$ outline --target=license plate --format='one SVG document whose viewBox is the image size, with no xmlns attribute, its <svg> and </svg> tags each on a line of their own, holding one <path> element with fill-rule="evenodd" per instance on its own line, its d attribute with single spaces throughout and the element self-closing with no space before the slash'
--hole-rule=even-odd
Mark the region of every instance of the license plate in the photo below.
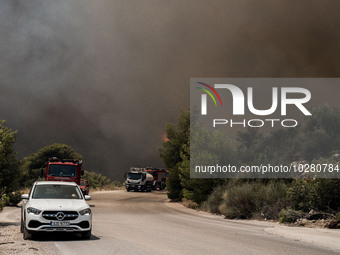
<svg viewBox="0 0 340 255">
<path fill-rule="evenodd" d="M 131 187 L 135 187 L 135 185 L 131 185 Z"/>
<path fill-rule="evenodd" d="M 57 222 L 51 221 L 50 224 L 50 226 L 69 226 L 70 224 L 70 222 Z"/>
</svg>

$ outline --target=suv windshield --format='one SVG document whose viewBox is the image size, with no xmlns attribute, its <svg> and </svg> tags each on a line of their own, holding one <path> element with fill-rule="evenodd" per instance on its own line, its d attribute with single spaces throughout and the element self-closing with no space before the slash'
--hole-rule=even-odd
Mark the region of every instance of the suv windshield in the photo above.
<svg viewBox="0 0 340 255">
<path fill-rule="evenodd" d="M 76 166 L 74 165 L 66 165 L 52 164 L 48 166 L 50 167 L 49 168 L 48 175 L 51 176 L 71 177 L 77 176 L 76 175 Z"/>
<path fill-rule="evenodd" d="M 32 198 L 35 199 L 82 199 L 82 196 L 77 186 L 65 185 L 36 185 L 33 191 Z"/>
</svg>

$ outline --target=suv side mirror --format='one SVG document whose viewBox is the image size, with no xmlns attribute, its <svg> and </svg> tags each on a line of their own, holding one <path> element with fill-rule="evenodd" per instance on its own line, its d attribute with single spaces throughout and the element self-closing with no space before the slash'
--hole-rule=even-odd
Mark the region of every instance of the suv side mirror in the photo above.
<svg viewBox="0 0 340 255">
<path fill-rule="evenodd" d="M 29 198 L 29 194 L 22 194 L 21 197 L 21 199 L 28 199 Z"/>
<path fill-rule="evenodd" d="M 86 201 L 91 200 L 91 196 L 87 195 L 84 196 Z"/>
</svg>

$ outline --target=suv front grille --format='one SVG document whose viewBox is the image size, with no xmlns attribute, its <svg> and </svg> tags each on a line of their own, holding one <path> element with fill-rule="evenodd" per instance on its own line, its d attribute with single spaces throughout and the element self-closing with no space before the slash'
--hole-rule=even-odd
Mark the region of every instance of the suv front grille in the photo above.
<svg viewBox="0 0 340 255">
<path fill-rule="evenodd" d="M 76 220 L 74 219 L 78 218 L 78 212 L 74 211 L 44 211 L 42 214 L 43 218 L 47 219 L 48 220 Z M 59 213 L 63 213 L 64 214 L 64 218 L 62 219 L 58 219 L 57 216 Z"/>
</svg>

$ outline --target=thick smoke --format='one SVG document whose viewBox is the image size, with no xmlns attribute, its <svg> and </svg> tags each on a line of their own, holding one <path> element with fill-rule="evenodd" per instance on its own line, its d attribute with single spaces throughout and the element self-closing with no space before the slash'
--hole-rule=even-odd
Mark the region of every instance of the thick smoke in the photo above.
<svg viewBox="0 0 340 255">
<path fill-rule="evenodd" d="M 339 13 L 340 1 L 233 1 L 175 0 L 169 1 L 147 0 L 123 1 L 93 1 L 89 0 L 75 1 L 27 1 L 1 0 L 0 5 L 0 57 L 0 119 L 6 119 L 10 127 L 19 130 L 17 149 L 19 158 L 26 156 L 44 146 L 56 142 L 69 144 L 84 157 L 87 169 L 103 173 L 113 178 L 122 178 L 122 174 L 129 166 L 142 165 L 163 166 L 156 149 L 161 145 L 164 123 L 175 121 L 182 107 L 189 105 L 189 77 L 339 77 L 338 58 L 340 52 Z"/>
</svg>

